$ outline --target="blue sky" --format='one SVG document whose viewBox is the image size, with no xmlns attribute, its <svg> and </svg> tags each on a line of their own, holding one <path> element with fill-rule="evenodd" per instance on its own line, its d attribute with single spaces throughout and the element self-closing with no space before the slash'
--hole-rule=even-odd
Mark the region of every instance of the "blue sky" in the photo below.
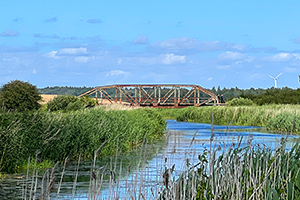
<svg viewBox="0 0 300 200">
<path fill-rule="evenodd" d="M 1 2 L 0 11 L 0 85 L 16 79 L 30 82 L 40 88 L 48 86 L 96 86 L 114 84 L 170 83 L 181 84 L 196 84 L 208 88 L 219 86 L 229 88 L 233 87 L 246 88 L 268 88 L 274 86 L 274 81 L 268 75 L 276 76 L 282 73 L 278 80 L 278 87 L 299 88 L 298 76 L 300 72 L 300 1 L 230 0 L 226 1 L 216 0 L 209 1 L 195 0 L 179 1 L 175 0 L 152 1 L 132 0 L 127 1 L 121 0 L 106 1 L 98 0 L 63 0 L 42 1 L 34 0 L 27 1 L 21 0 Z"/>
</svg>

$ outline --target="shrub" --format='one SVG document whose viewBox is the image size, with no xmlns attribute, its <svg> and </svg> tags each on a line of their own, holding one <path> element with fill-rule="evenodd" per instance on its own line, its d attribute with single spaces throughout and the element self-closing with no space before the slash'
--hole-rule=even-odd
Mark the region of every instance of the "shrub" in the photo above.
<svg viewBox="0 0 300 200">
<path fill-rule="evenodd" d="M 66 109 L 70 103 L 74 103 L 79 100 L 78 99 L 78 98 L 74 96 L 70 95 L 61 95 L 56 97 L 51 101 L 50 101 L 47 105 L 48 110 L 52 111 L 56 111 Z"/>
<path fill-rule="evenodd" d="M 84 106 L 85 107 L 93 107 L 97 105 L 97 101 L 92 98 L 88 96 L 82 96 L 80 99 L 80 100 Z"/>
<path fill-rule="evenodd" d="M 70 102 L 65 109 L 65 111 L 72 111 L 79 110 L 83 108 L 84 108 L 84 103 L 82 101 L 78 100 L 75 102 Z"/>
<path fill-rule="evenodd" d="M 249 99 L 245 98 L 241 98 L 241 97 L 239 98 L 234 98 L 226 103 L 226 105 L 231 106 L 249 106 L 254 105 L 253 101 Z"/>
<path fill-rule="evenodd" d="M 23 111 L 28 110 L 35 110 L 40 108 L 40 104 L 37 102 L 42 99 L 36 87 L 30 83 L 17 80 L 15 80 L 3 85 L 2 85 L 0 93 L 0 103 L 2 107 L 3 105 L 6 109 L 13 110 Z"/>
</svg>

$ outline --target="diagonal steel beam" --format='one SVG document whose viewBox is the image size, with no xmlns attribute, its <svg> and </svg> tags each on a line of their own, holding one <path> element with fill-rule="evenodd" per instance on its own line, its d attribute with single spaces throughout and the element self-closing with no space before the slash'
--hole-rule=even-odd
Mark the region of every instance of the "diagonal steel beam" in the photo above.
<svg viewBox="0 0 300 200">
<path fill-rule="evenodd" d="M 105 91 L 106 90 L 101 89 L 99 90 L 105 95 L 103 95 L 111 104 L 114 99 Z M 107 98 L 106 96 L 107 94 Z"/>
<path fill-rule="evenodd" d="M 169 100 L 169 99 L 174 92 L 175 92 L 175 88 L 173 86 L 169 91 L 162 99 L 164 99 L 164 100 L 161 104 L 165 104 L 166 101 Z M 166 99 L 163 98 L 170 92 L 169 96 L 167 97 L 166 98 Z M 172 92 L 171 93 L 171 91 L 172 91 Z"/>
<path fill-rule="evenodd" d="M 139 91 L 143 91 L 141 92 L 145 95 L 143 96 L 148 98 L 145 100 L 144 101 L 145 104 L 148 99 L 151 104 L 152 102 L 152 105 L 155 105 L 155 102 L 153 102 L 151 96 L 149 96 L 150 92 L 155 88 L 153 86 L 152 89 L 148 92 L 147 93 L 143 87 L 140 88 L 143 89 Z M 141 103 L 142 105 L 143 97 L 142 99 Z"/>
<path fill-rule="evenodd" d="M 131 96 L 123 87 L 119 87 L 120 91 L 128 100 L 131 104 L 132 105 L 134 105 L 134 102 L 130 100 L 132 99 L 133 100 Z"/>
</svg>

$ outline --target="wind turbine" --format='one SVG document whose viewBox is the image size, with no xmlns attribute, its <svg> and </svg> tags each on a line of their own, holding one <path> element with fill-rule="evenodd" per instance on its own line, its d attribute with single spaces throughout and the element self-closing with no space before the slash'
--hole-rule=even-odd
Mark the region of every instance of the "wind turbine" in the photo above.
<svg viewBox="0 0 300 200">
<path fill-rule="evenodd" d="M 269 75 L 270 77 L 274 79 L 275 83 L 275 88 L 277 88 L 277 78 L 283 73 L 280 73 L 275 79 L 273 76 Z"/>
</svg>

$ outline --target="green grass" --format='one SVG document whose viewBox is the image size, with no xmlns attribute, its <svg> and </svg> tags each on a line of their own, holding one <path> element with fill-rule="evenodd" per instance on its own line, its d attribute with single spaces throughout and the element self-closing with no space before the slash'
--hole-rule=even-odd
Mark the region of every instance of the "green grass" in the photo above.
<svg viewBox="0 0 300 200">
<path fill-rule="evenodd" d="M 270 130 L 280 131 L 287 132 L 300 133 L 300 122 L 299 118 L 300 114 L 300 105 L 267 105 L 263 106 L 218 106 L 196 107 L 189 107 L 182 109 L 170 109 L 166 111 L 162 109 L 160 112 L 164 118 L 175 119 L 179 121 L 185 121 L 203 123 L 211 123 L 211 118 L 213 112 L 214 115 L 214 124 L 219 125 L 238 125 L 257 126 L 261 126 L 265 127 Z"/>
<path fill-rule="evenodd" d="M 3 171 L 11 173 L 17 171 L 27 161 L 29 157 L 33 157 L 38 153 L 40 160 L 54 162 L 63 160 L 68 156 L 72 159 L 77 159 L 80 153 L 83 159 L 92 159 L 93 152 L 102 144 L 105 143 L 98 155 L 111 155 L 111 152 L 116 152 L 117 146 L 119 152 L 127 152 L 132 150 L 143 143 L 143 141 L 152 142 L 160 137 L 165 129 L 166 123 L 159 113 L 149 109 L 123 110 L 114 110 L 106 111 L 101 108 L 96 108 L 64 113 L 51 113 L 42 111 L 34 112 L 16 112 L 0 111 L 0 137 L 1 141 L 0 146 L 0 167 Z"/>
</svg>

